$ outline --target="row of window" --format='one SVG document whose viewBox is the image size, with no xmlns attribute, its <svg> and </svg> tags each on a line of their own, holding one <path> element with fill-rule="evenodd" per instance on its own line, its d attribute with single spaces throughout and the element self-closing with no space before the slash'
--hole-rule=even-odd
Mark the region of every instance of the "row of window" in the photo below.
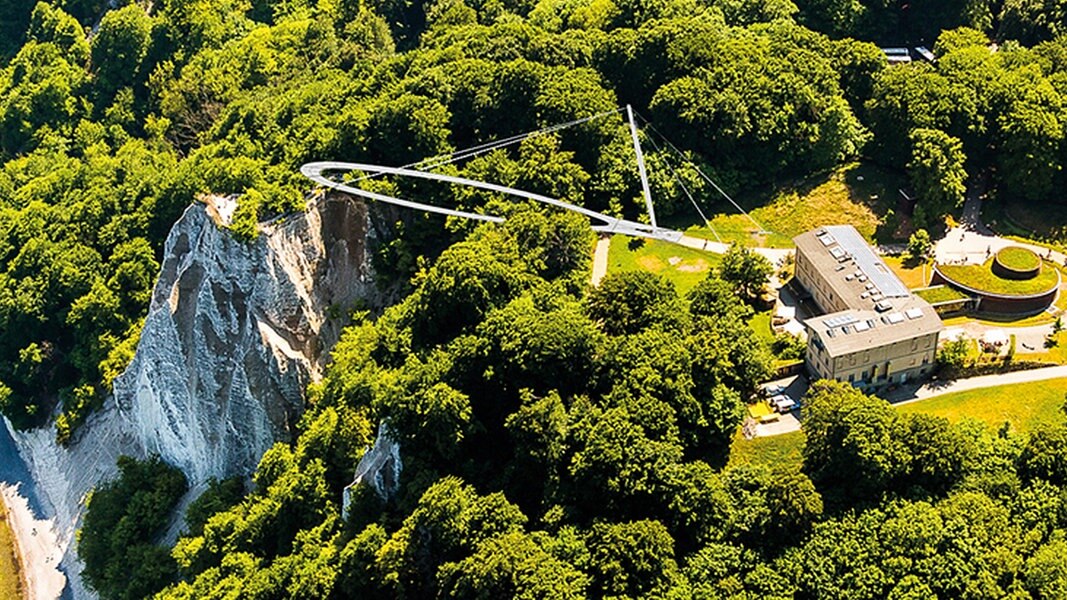
<svg viewBox="0 0 1067 600">
<path fill-rule="evenodd" d="M 928 348 L 932 346 L 933 342 L 933 336 L 924 336 L 923 348 Z M 919 338 L 913 338 L 911 341 L 911 352 L 914 352 L 918 350 Z M 857 353 L 848 355 L 849 366 L 855 366 Z M 870 362 L 870 351 L 868 350 L 864 352 L 862 363 L 860 364 Z M 886 348 L 886 352 L 890 352 L 897 345 L 895 344 Z"/>
<path fill-rule="evenodd" d="M 879 369 L 877 365 L 869 370 L 865 369 L 857 374 L 852 372 L 848 375 L 847 380 L 850 384 L 854 383 L 858 380 L 864 383 L 867 383 L 874 378 Z M 876 376 L 878 381 L 884 381 L 888 375 L 888 362 L 881 374 Z M 923 356 L 922 361 L 923 366 L 920 370 L 920 373 L 925 373 L 930 360 L 928 356 Z M 910 367 L 914 367 L 916 363 L 916 359 L 912 359 L 909 364 Z"/>
</svg>

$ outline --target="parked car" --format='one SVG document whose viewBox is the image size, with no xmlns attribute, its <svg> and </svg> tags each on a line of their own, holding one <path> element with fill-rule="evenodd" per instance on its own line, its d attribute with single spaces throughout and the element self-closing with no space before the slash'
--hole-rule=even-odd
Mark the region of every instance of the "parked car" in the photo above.
<svg viewBox="0 0 1067 600">
<path fill-rule="evenodd" d="M 772 398 L 771 401 L 772 406 L 780 413 L 785 413 L 790 411 L 798 406 L 798 403 L 788 395 L 781 394 Z"/>
<path fill-rule="evenodd" d="M 780 395 L 784 393 L 785 389 L 784 387 L 778 384 L 772 384 L 765 387 L 764 389 L 768 397 L 774 397 Z"/>
</svg>

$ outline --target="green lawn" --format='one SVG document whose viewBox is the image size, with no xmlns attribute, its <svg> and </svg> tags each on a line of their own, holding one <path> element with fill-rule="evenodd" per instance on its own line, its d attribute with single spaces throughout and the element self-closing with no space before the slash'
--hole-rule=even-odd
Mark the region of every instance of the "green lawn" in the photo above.
<svg viewBox="0 0 1067 600">
<path fill-rule="evenodd" d="M 657 240 L 649 240 L 619 236 L 613 236 L 610 245 L 608 263 L 608 273 L 637 270 L 644 270 L 662 275 L 674 283 L 679 293 L 683 295 L 704 279 L 711 268 L 717 266 L 721 260 L 720 256 L 709 252 L 705 252 Z"/>
<path fill-rule="evenodd" d="M 745 245 L 790 248 L 796 235 L 823 225 L 840 224 L 853 224 L 867 240 L 890 241 L 896 232 L 886 231 L 883 222 L 887 210 L 895 205 L 897 190 L 903 183 L 898 175 L 871 165 L 856 163 L 779 192 L 740 200 L 743 206 L 757 206 L 749 213 L 767 231 L 763 232 L 748 218 L 727 205 L 721 207 L 722 213 L 710 218 L 714 232 L 702 223 L 686 228 L 686 234 L 711 240 L 720 239 L 725 242 L 739 242 Z"/>
<path fill-rule="evenodd" d="M 1002 278 L 994 274 L 990 267 L 993 259 L 989 259 L 983 265 L 938 265 L 938 269 L 947 277 L 967 287 L 998 294 L 1007 295 L 1030 295 L 1047 291 L 1055 287 L 1058 281 L 1057 270 L 1046 263 L 1044 267 L 1036 277 L 1026 280 L 1014 280 Z"/>
<path fill-rule="evenodd" d="M 6 510 L 0 502 L 0 598 L 8 598 L 15 599 L 23 597 L 19 562 L 15 548 L 14 534 L 7 520 Z"/>
<path fill-rule="evenodd" d="M 928 263 L 922 263 L 914 265 L 906 266 L 904 257 L 899 256 L 884 256 L 883 259 L 886 264 L 901 281 L 910 289 L 922 288 L 927 286 L 930 277 L 931 269 Z"/>
<path fill-rule="evenodd" d="M 802 461 L 802 451 L 805 439 L 802 430 L 785 434 L 767 437 L 759 437 L 746 441 L 739 431 L 732 444 L 728 466 L 733 467 L 746 465 L 774 467 L 779 466 L 794 466 L 799 467 Z"/>
<path fill-rule="evenodd" d="M 1032 250 L 1017 246 L 1008 246 L 996 253 L 996 260 L 1003 266 L 1011 270 L 1023 272 L 1035 270 L 1040 264 L 1040 259 Z"/>
<path fill-rule="evenodd" d="M 948 286 L 942 285 L 938 286 L 917 290 L 916 289 L 915 294 L 929 303 L 934 304 L 966 299 L 968 296 Z"/>
<path fill-rule="evenodd" d="M 1016 384 L 949 394 L 896 407 L 903 413 L 926 413 L 957 421 L 966 418 L 976 419 L 993 427 L 999 427 L 1006 421 L 1011 423 L 1012 431 L 1026 433 L 1039 423 L 1056 421 L 1064 418 L 1061 408 L 1064 404 L 1067 391 L 1067 378 L 1030 383 Z M 732 443 L 729 464 L 730 468 L 745 465 L 768 466 L 797 466 L 801 465 L 804 434 L 800 431 L 782 435 L 745 440 L 738 432 Z"/>
<path fill-rule="evenodd" d="M 774 341 L 774 333 L 771 326 L 772 310 L 768 310 L 761 312 L 755 313 L 749 323 L 750 328 L 754 331 L 759 338 L 769 344 Z"/>
<path fill-rule="evenodd" d="M 1031 383 L 1015 384 L 949 394 L 897 407 L 904 413 L 926 413 L 945 417 L 954 422 L 966 417 L 982 421 L 997 428 L 1006 421 L 1010 422 L 1014 431 L 1026 432 L 1033 428 L 1037 423 L 1062 419 L 1064 414 L 1059 411 L 1067 393 L 1067 379 L 1056 379 Z"/>
</svg>

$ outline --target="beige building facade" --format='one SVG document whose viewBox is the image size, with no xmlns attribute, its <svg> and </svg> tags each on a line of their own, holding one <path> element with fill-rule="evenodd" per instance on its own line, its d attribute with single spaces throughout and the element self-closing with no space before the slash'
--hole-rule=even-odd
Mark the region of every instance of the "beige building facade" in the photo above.
<svg viewBox="0 0 1067 600">
<path fill-rule="evenodd" d="M 807 319 L 805 325 L 808 338 L 806 364 L 813 377 L 844 381 L 866 390 L 904 383 L 923 377 L 932 371 L 942 323 L 935 311 L 928 303 L 911 293 L 851 225 L 823 227 L 800 235 L 794 239 L 796 246 L 795 282 L 807 292 L 823 314 Z"/>
</svg>

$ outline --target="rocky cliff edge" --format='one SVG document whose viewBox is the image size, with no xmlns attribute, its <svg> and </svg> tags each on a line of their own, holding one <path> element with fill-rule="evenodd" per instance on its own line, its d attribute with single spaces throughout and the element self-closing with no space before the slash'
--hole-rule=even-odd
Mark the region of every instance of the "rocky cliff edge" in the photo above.
<svg viewBox="0 0 1067 600">
<path fill-rule="evenodd" d="M 73 597 L 88 596 L 81 584 L 72 541 L 88 490 L 116 473 L 115 461 L 120 454 L 142 457 L 155 453 L 183 470 L 195 488 L 209 479 L 251 474 L 262 455 L 275 441 L 291 439 L 293 426 L 303 411 L 305 385 L 319 377 L 328 351 L 336 341 L 352 307 L 379 304 L 367 250 L 374 237 L 366 204 L 347 197 L 329 195 L 312 203 L 307 212 L 261 225 L 259 237 L 252 243 L 239 242 L 213 221 L 205 204 L 192 204 L 172 229 L 165 244 L 164 259 L 135 357 L 125 373 L 115 380 L 113 394 L 100 412 L 93 414 L 68 448 L 56 447 L 52 428 L 11 434 L 31 474 L 44 515 L 53 520 L 65 556 L 63 563 Z"/>
</svg>

